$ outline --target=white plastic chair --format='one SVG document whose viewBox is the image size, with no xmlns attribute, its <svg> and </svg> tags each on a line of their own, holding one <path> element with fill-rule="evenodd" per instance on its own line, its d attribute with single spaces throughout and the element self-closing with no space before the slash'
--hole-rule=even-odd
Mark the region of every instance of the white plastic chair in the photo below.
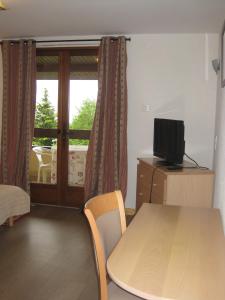
<svg viewBox="0 0 225 300">
<path fill-rule="evenodd" d="M 51 165 L 52 155 L 51 150 L 43 148 L 44 147 L 34 147 L 33 150 L 35 153 L 38 159 L 39 164 L 38 171 L 38 175 L 37 182 L 40 183 L 41 181 L 41 171 L 42 173 L 42 181 L 43 183 L 47 183 L 47 177 L 48 171 L 51 171 Z"/>
</svg>

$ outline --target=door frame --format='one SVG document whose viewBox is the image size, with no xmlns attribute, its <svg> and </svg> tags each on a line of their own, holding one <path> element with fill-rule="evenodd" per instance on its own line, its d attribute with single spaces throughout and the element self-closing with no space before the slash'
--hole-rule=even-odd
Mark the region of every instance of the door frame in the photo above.
<svg viewBox="0 0 225 300">
<path fill-rule="evenodd" d="M 37 56 L 42 55 L 50 55 L 50 54 L 59 56 L 58 99 L 58 127 L 54 129 L 34 128 L 34 137 L 48 137 L 57 138 L 57 183 L 55 184 L 31 183 L 31 201 L 34 203 L 40 203 L 60 206 L 77 207 L 79 208 L 83 206 L 84 202 L 84 188 L 80 186 L 68 186 L 68 168 L 69 138 L 84 139 L 89 139 L 90 137 L 91 130 L 69 130 L 69 95 L 70 69 L 70 57 L 73 55 L 98 55 L 98 46 L 93 47 L 79 47 L 53 48 L 37 48 Z M 91 70 L 98 70 L 97 64 L 96 60 L 96 66 L 92 65 L 90 66 Z M 83 65 L 85 71 L 87 71 L 87 66 Z M 76 66 L 82 70 L 82 65 Z"/>
</svg>

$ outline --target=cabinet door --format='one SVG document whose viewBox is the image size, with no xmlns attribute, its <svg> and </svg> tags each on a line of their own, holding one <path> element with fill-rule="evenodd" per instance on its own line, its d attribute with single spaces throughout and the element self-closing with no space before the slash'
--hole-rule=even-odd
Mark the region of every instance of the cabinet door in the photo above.
<svg viewBox="0 0 225 300">
<path fill-rule="evenodd" d="M 151 202 L 153 203 L 162 204 L 165 202 L 166 196 L 166 177 L 163 173 L 158 170 L 156 170 L 154 175 L 153 177 L 153 181 L 151 193 Z"/>
<path fill-rule="evenodd" d="M 190 173 L 192 174 L 180 175 L 172 175 L 172 174 L 168 176 L 167 187 L 167 194 L 166 205 L 175 205 L 197 207 L 207 207 L 211 208 L 213 204 L 212 202 L 213 194 L 213 183 L 214 177 L 213 173 L 204 174 L 196 174 Z"/>
<path fill-rule="evenodd" d="M 150 199 L 151 184 L 153 171 L 155 169 L 151 167 L 151 166 L 140 161 L 137 167 L 137 185 L 136 204 L 136 209 L 139 209 L 143 202 L 149 203 Z"/>
</svg>

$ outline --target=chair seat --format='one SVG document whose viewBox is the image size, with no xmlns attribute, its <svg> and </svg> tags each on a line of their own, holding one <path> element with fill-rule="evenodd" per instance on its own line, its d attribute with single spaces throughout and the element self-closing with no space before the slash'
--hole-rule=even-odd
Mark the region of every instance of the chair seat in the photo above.
<svg viewBox="0 0 225 300">
<path fill-rule="evenodd" d="M 110 282 L 108 285 L 108 290 L 109 300 L 138 300 L 143 299 L 134 295 L 129 293 L 116 285 L 114 282 Z"/>
</svg>

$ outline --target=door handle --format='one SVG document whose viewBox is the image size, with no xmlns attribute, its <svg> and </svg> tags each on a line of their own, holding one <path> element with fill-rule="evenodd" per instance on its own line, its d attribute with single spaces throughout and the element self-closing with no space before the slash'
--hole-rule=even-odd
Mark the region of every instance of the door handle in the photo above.
<svg viewBox="0 0 225 300">
<path fill-rule="evenodd" d="M 65 129 L 63 129 L 62 133 L 62 137 L 63 141 L 66 141 L 69 136 L 69 130 Z"/>
</svg>

